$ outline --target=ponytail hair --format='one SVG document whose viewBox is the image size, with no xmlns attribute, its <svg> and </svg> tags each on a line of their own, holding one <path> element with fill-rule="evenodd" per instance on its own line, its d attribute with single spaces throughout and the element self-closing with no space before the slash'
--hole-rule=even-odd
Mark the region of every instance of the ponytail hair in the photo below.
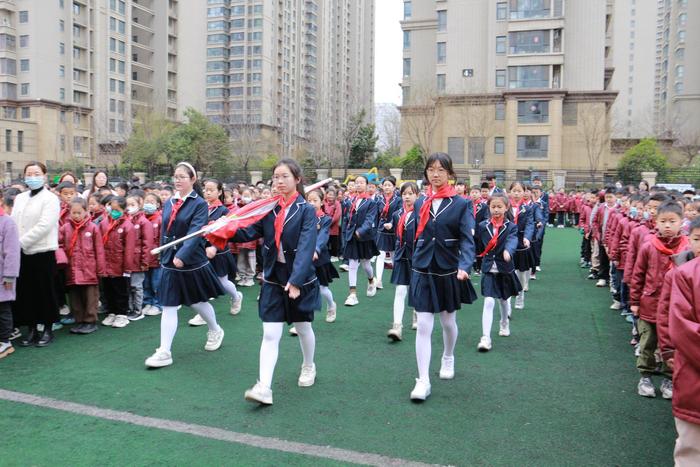
<svg viewBox="0 0 700 467">
<path fill-rule="evenodd" d="M 305 193 L 304 186 L 303 173 L 301 168 L 298 163 L 294 160 L 289 158 L 284 158 L 279 161 L 273 168 L 273 176 L 276 169 L 281 166 L 286 166 L 291 172 L 293 177 L 299 180 L 296 186 L 296 190 L 301 197 L 306 198 Z"/>
</svg>

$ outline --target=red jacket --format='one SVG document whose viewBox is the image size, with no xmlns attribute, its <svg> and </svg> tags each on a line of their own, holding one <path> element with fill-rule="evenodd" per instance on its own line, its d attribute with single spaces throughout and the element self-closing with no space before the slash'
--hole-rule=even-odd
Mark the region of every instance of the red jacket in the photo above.
<svg viewBox="0 0 700 467">
<path fill-rule="evenodd" d="M 583 204 L 583 198 L 579 195 L 578 194 L 573 197 L 574 211 L 572 212 L 579 213 L 580 215 Z"/>
<path fill-rule="evenodd" d="M 613 246 L 614 238 L 621 215 L 620 211 L 614 210 L 610 213 L 606 227 L 605 235 L 602 243 L 607 246 L 609 250 Z"/>
<path fill-rule="evenodd" d="M 626 217 L 624 221 L 620 223 L 621 228 L 616 250 L 617 258 L 617 268 L 624 272 L 627 258 L 627 251 L 628 249 L 631 231 L 639 224 L 637 220 Z"/>
<path fill-rule="evenodd" d="M 106 268 L 105 272 L 107 277 L 121 277 L 123 274 L 138 270 L 135 253 L 136 245 L 136 232 L 131 222 L 126 216 L 122 216 L 119 220 L 115 221 L 110 218 L 104 219 L 100 225 L 100 232 L 103 242 L 105 252 L 106 264 Z"/>
<path fill-rule="evenodd" d="M 70 222 L 71 219 L 70 214 L 70 204 L 67 204 L 62 202 L 60 203 L 59 224 L 59 228 L 65 224 Z"/>
<path fill-rule="evenodd" d="M 606 230 L 607 228 L 612 216 L 612 214 L 615 210 L 614 205 L 612 208 L 608 207 L 605 203 L 601 203 L 598 208 L 593 219 L 592 228 L 592 232 L 593 238 L 599 241 L 606 240 L 603 236 L 603 223 L 605 218 L 604 215 L 606 209 L 611 210 L 611 212 L 608 216 L 608 220 L 606 224 Z"/>
<path fill-rule="evenodd" d="M 656 234 L 651 232 L 639 251 L 638 258 L 635 264 L 629 285 L 630 289 L 629 302 L 631 306 L 639 306 L 638 316 L 645 321 L 652 323 L 657 323 L 657 308 L 663 285 L 664 277 L 674 265 L 673 260 L 670 256 L 661 253 L 651 241 Z"/>
<path fill-rule="evenodd" d="M 581 206 L 579 221 L 579 228 L 583 228 L 585 234 L 590 234 L 591 230 L 590 219 L 592 208 L 589 204 L 585 203 Z"/>
<path fill-rule="evenodd" d="M 149 252 L 160 245 L 160 240 L 162 219 L 160 210 L 155 212 L 155 213 L 149 216 L 147 214 L 146 218 L 148 222 L 149 229 L 153 231 L 153 235 L 149 242 L 148 236 L 144 240 L 144 247 L 146 250 L 147 265 L 149 269 L 160 268 L 160 262 L 159 257 L 151 254 Z"/>
<path fill-rule="evenodd" d="M 566 212 L 568 205 L 568 200 L 566 195 L 561 193 L 557 193 L 554 199 L 552 204 L 554 208 L 555 212 Z"/>
<path fill-rule="evenodd" d="M 673 393 L 672 407 L 674 416 L 694 424 L 700 424 L 700 397 L 698 397 L 698 387 L 700 387 L 700 259 L 696 258 L 678 268 L 673 277 L 670 301 L 669 332 L 671 342 L 676 350 L 674 358 Z"/>
<path fill-rule="evenodd" d="M 658 304 L 657 309 L 657 317 L 656 328 L 658 343 L 658 347 L 660 350 L 663 358 L 667 361 L 674 356 L 674 348 L 671 342 L 668 329 L 669 317 L 669 312 L 672 284 L 679 267 L 695 258 L 690 250 L 684 254 L 678 255 L 675 262 L 677 266 L 673 268 L 665 275 L 664 282 Z"/>
<path fill-rule="evenodd" d="M 143 212 L 139 211 L 136 215 L 129 217 L 134 227 L 136 240 L 135 247 L 135 258 L 137 269 L 129 272 L 146 272 L 149 268 L 149 262 L 151 258 L 149 245 L 153 245 L 153 238 L 154 232 L 151 224 Z"/>
<path fill-rule="evenodd" d="M 340 229 L 340 225 L 339 227 L 342 211 L 341 205 L 337 199 L 333 204 L 327 203 L 324 204 L 325 213 L 331 218 L 331 225 L 329 231 L 329 235 L 334 236 L 339 235 Z"/>
<path fill-rule="evenodd" d="M 623 279 L 629 286 L 631 279 L 633 273 L 639 250 L 640 250 L 644 240 L 650 232 L 652 224 L 650 221 L 642 222 L 632 229 L 627 247 L 625 264 L 624 265 L 624 270 Z"/>
<path fill-rule="evenodd" d="M 105 276 L 105 253 L 99 227 L 89 219 L 86 223 L 80 226 L 76 239 L 76 225 L 70 221 L 63 224 L 59 231 L 59 248 L 63 249 L 68 259 L 68 264 L 65 270 L 66 285 L 98 285 L 100 276 Z"/>
</svg>

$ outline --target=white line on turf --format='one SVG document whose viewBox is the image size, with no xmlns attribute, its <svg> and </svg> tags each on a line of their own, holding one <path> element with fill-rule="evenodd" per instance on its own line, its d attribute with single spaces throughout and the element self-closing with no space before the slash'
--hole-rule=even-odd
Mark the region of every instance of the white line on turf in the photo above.
<svg viewBox="0 0 700 467">
<path fill-rule="evenodd" d="M 0 389 L 0 399 L 8 401 L 27 404 L 97 418 L 192 435 L 217 440 L 245 445 L 259 448 L 365 465 L 384 466 L 427 466 L 428 464 L 380 455 L 337 448 L 283 440 L 278 438 L 268 437 L 235 432 L 213 427 L 151 417 L 140 416 L 127 412 L 108 409 L 38 396 L 24 393 Z"/>
</svg>

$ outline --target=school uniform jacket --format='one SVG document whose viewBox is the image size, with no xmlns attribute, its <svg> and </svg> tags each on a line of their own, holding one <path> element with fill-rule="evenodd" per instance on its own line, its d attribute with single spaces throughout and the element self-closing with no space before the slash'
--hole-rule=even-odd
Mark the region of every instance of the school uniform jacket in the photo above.
<svg viewBox="0 0 700 467">
<path fill-rule="evenodd" d="M 533 224 L 534 228 L 533 241 L 537 242 L 542 241 L 544 235 L 545 227 L 547 220 L 547 215 L 543 203 L 540 201 L 534 201 L 529 206 L 532 211 L 533 215 Z"/>
<path fill-rule="evenodd" d="M 415 232 L 414 225 L 416 217 L 416 212 L 414 209 L 411 213 L 404 222 L 405 222 L 402 239 L 399 239 L 398 234 L 396 237 L 394 256 L 394 261 L 406 260 L 410 261 L 413 255 L 414 245 L 414 238 Z M 405 209 L 401 208 L 393 214 L 392 222 L 395 231 L 398 231 L 398 224 Z"/>
<path fill-rule="evenodd" d="M 168 225 L 174 204 L 177 200 L 173 197 L 165 203 L 162 214 L 161 235 L 161 245 L 165 244 L 200 230 L 208 223 L 208 207 L 206 201 L 193 190 L 184 200 L 169 230 Z M 161 265 L 171 269 L 176 269 L 173 263 L 175 257 L 179 258 L 184 264 L 184 269 L 197 269 L 209 261 L 205 252 L 205 239 L 201 237 L 195 237 L 162 252 L 161 257 Z"/>
<path fill-rule="evenodd" d="M 361 199 L 359 204 L 354 213 L 348 210 L 348 218 L 347 225 L 343 233 L 345 242 L 348 242 L 355 238 L 355 233 L 358 232 L 360 241 L 375 241 L 375 234 L 377 214 L 377 204 L 372 198 L 367 199 Z"/>
<path fill-rule="evenodd" d="M 143 212 L 139 212 L 130 218 L 136 233 L 136 245 L 135 252 L 137 264 L 137 268 L 134 272 L 144 272 L 148 270 L 149 266 L 149 261 L 151 257 L 149 246 L 154 243 L 153 239 L 154 233 L 150 223 Z"/>
<path fill-rule="evenodd" d="M 651 230 L 653 223 L 652 221 L 644 221 L 632 229 L 627 247 L 626 258 L 624 268 L 623 280 L 629 285 L 631 280 L 637 258 L 638 258 L 638 253 L 645 239 Z"/>
<path fill-rule="evenodd" d="M 386 204 L 386 201 L 383 194 L 377 199 L 377 222 L 378 232 L 391 233 L 391 234 L 395 233 L 395 226 L 392 226 L 392 229 L 388 230 L 385 229 L 383 224 L 391 222 L 394 213 L 402 207 L 402 199 L 398 196 L 394 195 L 389 202 L 389 209 L 386 217 L 382 217 L 383 210 Z"/>
<path fill-rule="evenodd" d="M 566 195 L 561 193 L 556 193 L 552 206 L 555 212 L 567 212 L 568 200 Z"/>
<path fill-rule="evenodd" d="M 136 234 L 132 223 L 124 214 L 119 220 L 115 221 L 110 218 L 105 218 L 100 225 L 100 238 L 103 242 L 106 263 L 105 270 L 105 276 L 110 277 L 120 277 L 124 274 L 137 270 L 137 265 L 135 253 L 136 243 Z M 116 226 L 110 230 L 110 226 L 112 222 L 116 222 Z M 107 236 L 106 244 L 104 241 L 105 236 Z"/>
<path fill-rule="evenodd" d="M 658 347 L 665 361 L 672 358 L 675 350 L 670 340 L 669 331 L 669 309 L 673 282 L 679 267 L 694 259 L 693 253 L 690 251 L 678 254 L 675 260 L 676 267 L 672 268 L 665 276 L 657 307 L 657 314 L 656 329 L 658 341 Z"/>
<path fill-rule="evenodd" d="M 328 215 L 317 217 L 316 230 L 317 228 L 317 235 L 315 248 L 318 258 L 314 265 L 318 266 L 324 265 L 330 263 L 330 255 L 328 245 L 332 220 Z"/>
<path fill-rule="evenodd" d="M 315 268 L 312 261 L 316 245 L 318 220 L 314 209 L 300 194 L 295 203 L 291 205 L 285 219 L 283 232 L 280 243 L 289 275 L 289 283 L 298 287 L 316 281 Z M 233 238 L 233 242 L 248 242 L 263 237 L 262 253 L 263 261 L 263 272 L 265 280 L 272 277 L 273 269 L 277 263 L 278 251 L 275 242 L 275 234 L 274 221 L 278 215 L 285 215 L 278 206 L 262 219 L 249 227 L 237 230 Z"/>
<path fill-rule="evenodd" d="M 471 200 L 466 200 L 459 196 L 442 199 L 437 211 L 435 213 L 431 205 L 429 218 L 421 235 L 416 241 L 412 262 L 412 266 L 417 269 L 430 269 L 434 260 L 440 269 L 450 271 L 463 270 L 469 273 L 475 259 L 475 245 L 473 235 L 475 224 Z M 423 198 L 416 201 L 414 208 L 414 214 L 416 214 L 416 221 L 411 225 L 414 237 L 419 223 L 419 215 L 421 207 L 428 198 Z"/>
<path fill-rule="evenodd" d="M 520 210 L 518 216 L 517 226 L 518 236 L 518 249 L 525 249 L 524 243 L 524 239 L 527 239 L 532 242 L 535 230 L 534 225 L 534 214 L 532 208 L 524 204 L 520 206 Z"/>
<path fill-rule="evenodd" d="M 500 273 L 509 273 L 513 272 L 515 267 L 513 260 L 518 243 L 517 226 L 509 220 L 505 220 L 503 226 L 499 229 L 498 242 L 494 248 L 483 257 L 481 270 L 484 274 L 490 272 L 495 261 L 497 268 Z M 490 220 L 486 220 L 478 224 L 476 236 L 477 245 L 477 252 L 481 253 L 492 238 L 494 234 L 494 228 Z M 511 261 L 506 262 L 503 257 L 503 251 L 508 251 L 511 257 Z"/>
<path fill-rule="evenodd" d="M 340 229 L 340 224 L 342 213 L 342 208 L 340 203 L 337 199 L 332 203 L 324 202 L 324 209 L 326 213 L 331 219 L 331 224 L 330 226 L 329 235 L 334 236 L 339 235 Z"/>
<path fill-rule="evenodd" d="M 208 206 L 208 220 L 210 223 L 215 221 L 229 214 L 229 210 L 225 206 L 222 205 L 212 208 Z M 217 248 L 217 254 L 230 251 L 228 247 L 222 250 Z M 209 242 L 205 242 L 206 247 L 213 246 Z"/>
<path fill-rule="evenodd" d="M 106 269 L 105 252 L 99 226 L 90 221 L 79 230 L 78 237 L 71 252 L 70 247 L 76 232 L 75 226 L 69 221 L 59 229 L 59 248 L 63 249 L 68 259 L 68 264 L 65 271 L 66 285 L 97 285 L 100 277 L 105 275 Z"/>
<path fill-rule="evenodd" d="M 159 242 L 161 233 L 161 228 L 162 220 L 160 211 L 156 211 L 154 214 L 144 216 L 148 222 L 148 226 L 152 233 L 150 237 L 145 237 L 144 246 L 146 253 L 147 268 L 152 269 L 160 267 L 160 261 L 158 256 L 154 256 L 150 252 L 159 246 Z"/>
<path fill-rule="evenodd" d="M 474 213 L 475 221 L 475 225 L 479 226 L 478 225 L 485 220 L 488 220 L 490 217 L 490 211 L 487 203 L 483 201 L 478 203 L 474 203 L 472 199 L 472 209 Z"/>
</svg>

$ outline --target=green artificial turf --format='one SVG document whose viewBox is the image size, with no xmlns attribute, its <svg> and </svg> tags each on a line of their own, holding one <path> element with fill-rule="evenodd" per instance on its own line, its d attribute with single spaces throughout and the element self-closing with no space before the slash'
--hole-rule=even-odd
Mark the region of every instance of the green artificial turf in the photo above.
<svg viewBox="0 0 700 467">
<path fill-rule="evenodd" d="M 159 344 L 159 318 L 147 318 L 122 329 L 104 328 L 89 336 L 75 336 L 59 330 L 55 343 L 47 348 L 21 348 L 0 363 L 0 388 L 150 416 L 206 425 L 235 431 L 431 463 L 466 465 L 671 465 L 675 434 L 669 401 L 644 399 L 636 394 L 637 375 L 629 339 L 629 326 L 610 306 L 609 293 L 585 279 L 587 271 L 578 268 L 579 235 L 576 231 L 549 229 L 545 240 L 543 269 L 527 294 L 525 310 L 515 310 L 509 338 L 498 337 L 498 310 L 494 312 L 493 351 L 479 355 L 475 348 L 481 334 L 481 300 L 458 311 L 460 334 L 456 356 L 456 378 L 445 382 L 437 377 L 443 340 L 437 319 L 433 337 L 432 396 L 423 404 L 410 403 L 409 397 L 416 375 L 414 346 L 408 311 L 404 319 L 404 342 L 390 343 L 385 334 L 392 321 L 393 287 L 389 285 L 390 270 L 385 273 L 385 289 L 370 300 L 360 293 L 360 306 L 349 308 L 339 306 L 337 323 L 326 324 L 321 313 L 314 324 L 317 340 L 317 382 L 312 388 L 296 387 L 302 357 L 296 337 L 283 336 L 273 387 L 275 405 L 260 408 L 243 400 L 242 393 L 256 382 L 261 329 L 255 301 L 258 287 L 244 289 L 243 313 L 236 317 L 229 316 L 225 297 L 214 302 L 226 336 L 221 350 L 211 353 L 203 350 L 207 328 L 188 328 L 186 322 L 193 314 L 184 308 L 173 348 L 174 366 L 158 370 L 146 370 L 142 362 Z M 202 465 L 329 464 L 327 460 L 270 451 L 0 401 L 0 414 L 5 414 L 5 430 L 0 447 L 0 463 L 13 458 L 17 465 L 174 464 Z M 331 286 L 337 302 L 342 303 L 347 293 L 346 273 Z M 478 292 L 478 277 L 473 279 Z"/>
</svg>

